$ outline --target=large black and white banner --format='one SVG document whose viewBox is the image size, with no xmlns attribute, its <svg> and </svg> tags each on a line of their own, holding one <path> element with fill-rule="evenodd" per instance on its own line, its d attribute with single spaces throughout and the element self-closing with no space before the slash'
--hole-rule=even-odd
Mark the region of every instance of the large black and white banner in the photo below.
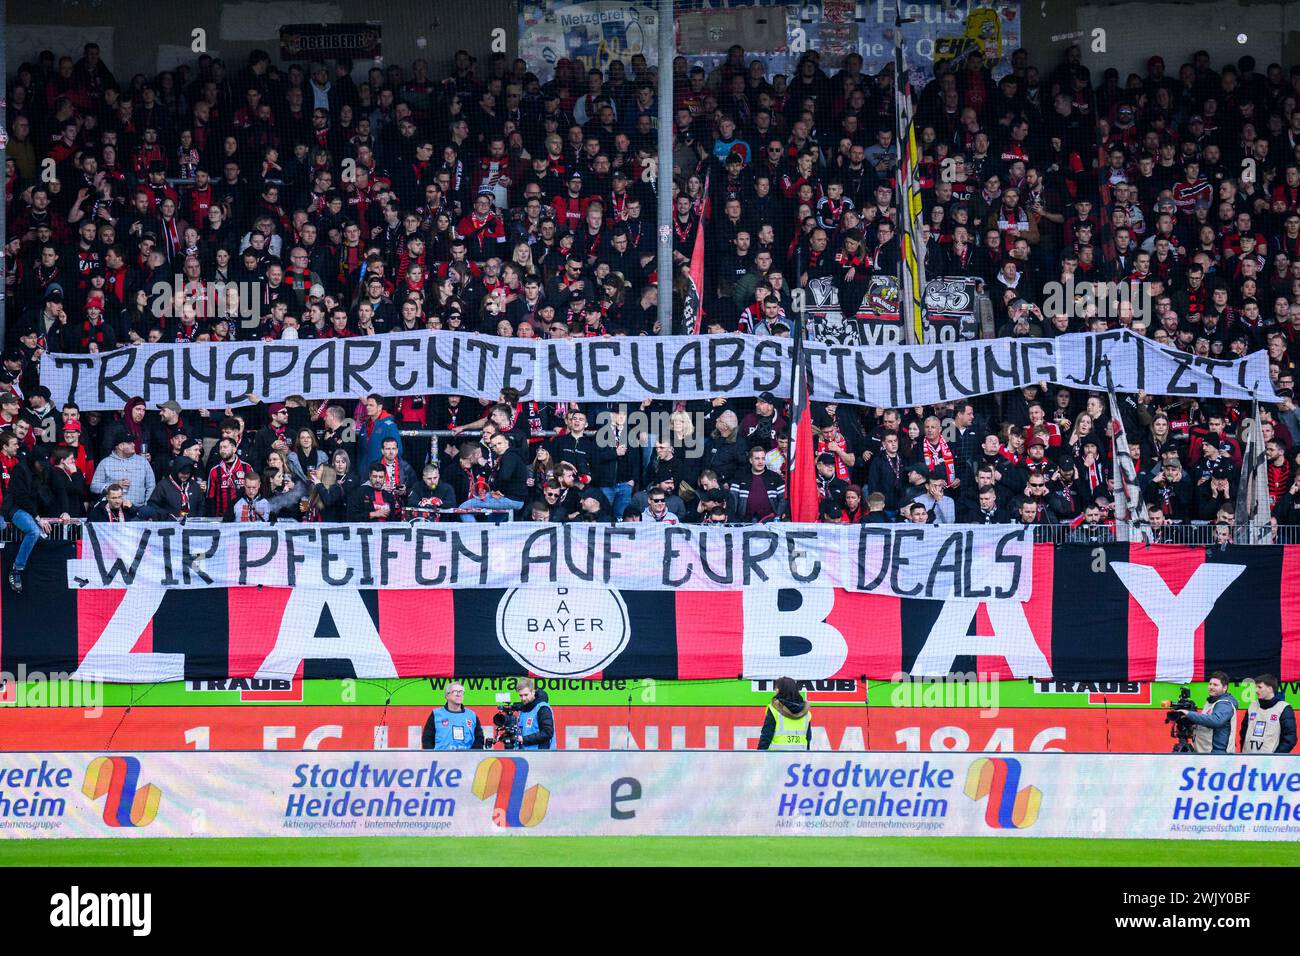
<svg viewBox="0 0 1300 956">
<path fill-rule="evenodd" d="M 596 402 L 755 396 L 765 391 L 789 397 L 792 343 L 789 339 L 735 335 L 595 338 L 553 341 L 519 340 L 450 332 L 421 332 L 326 340 L 137 346 L 96 354 L 44 354 L 40 377 L 58 403 L 73 401 L 84 410 L 118 410 L 135 395 L 152 408 L 170 399 L 189 409 L 216 409 L 297 396 L 312 399 L 414 394 L 449 394 L 494 399 L 507 385 L 538 401 Z M 1274 399 L 1266 353 L 1257 352 L 1236 360 L 1201 359 L 1124 331 L 1070 334 L 1053 339 L 1005 339 L 900 347 L 807 344 L 809 390 L 815 400 L 888 407 L 906 407 L 1018 389 L 1043 380 L 1088 389 L 1213 398 Z"/>
<path fill-rule="evenodd" d="M 619 589 L 719 591 L 753 587 L 824 588 L 926 599 L 1029 600 L 1032 576 L 1032 537 L 1023 528 L 980 526 L 779 524 L 717 528 L 647 524 L 518 524 L 492 527 L 474 524 L 311 524 L 187 526 L 144 522 L 87 525 L 78 558 L 68 562 L 67 584 L 75 589 L 279 587 L 397 589 L 606 587 Z"/>
</svg>

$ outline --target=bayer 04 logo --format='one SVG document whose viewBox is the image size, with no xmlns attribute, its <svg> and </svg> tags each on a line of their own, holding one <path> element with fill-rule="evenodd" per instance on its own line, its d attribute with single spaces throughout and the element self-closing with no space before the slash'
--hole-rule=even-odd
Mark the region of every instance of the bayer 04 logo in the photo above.
<svg viewBox="0 0 1300 956">
<path fill-rule="evenodd" d="M 557 678 L 580 678 L 599 673 L 613 662 L 627 647 L 630 637 L 630 625 L 626 605 L 618 591 L 607 589 L 584 589 L 564 587 L 510 589 L 501 599 L 497 611 L 497 637 L 502 647 L 531 674 Z"/>
</svg>

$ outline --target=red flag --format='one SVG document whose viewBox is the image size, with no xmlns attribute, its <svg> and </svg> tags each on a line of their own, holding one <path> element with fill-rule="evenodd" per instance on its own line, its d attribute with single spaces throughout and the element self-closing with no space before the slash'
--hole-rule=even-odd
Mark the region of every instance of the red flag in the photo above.
<svg viewBox="0 0 1300 956">
<path fill-rule="evenodd" d="M 799 409 L 794 439 L 787 492 L 789 501 L 791 522 L 816 523 L 819 513 L 819 496 L 816 479 L 814 446 L 810 407 L 805 389 L 799 400 Z"/>
<path fill-rule="evenodd" d="M 704 312 L 703 300 L 704 280 L 704 224 L 710 213 L 708 194 L 709 183 L 707 175 L 704 187 L 706 199 L 698 223 L 689 272 L 694 288 L 695 294 L 699 301 L 699 306 L 696 310 L 693 334 L 700 334 Z"/>
</svg>

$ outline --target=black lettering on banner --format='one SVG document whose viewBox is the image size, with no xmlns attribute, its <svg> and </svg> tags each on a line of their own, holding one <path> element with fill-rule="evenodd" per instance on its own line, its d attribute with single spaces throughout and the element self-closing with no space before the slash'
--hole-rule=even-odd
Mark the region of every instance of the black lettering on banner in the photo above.
<svg viewBox="0 0 1300 956">
<path fill-rule="evenodd" d="M 164 575 L 160 583 L 162 587 L 174 587 L 180 583 L 175 576 L 172 551 L 172 538 L 179 529 L 178 527 L 166 526 L 158 529 L 157 534 L 158 539 L 162 542 Z"/>
<path fill-rule="evenodd" d="M 279 534 L 278 529 L 241 528 L 238 533 L 239 539 L 239 586 L 248 586 L 248 571 L 268 564 L 279 551 Z M 268 545 L 265 552 L 259 557 L 255 558 L 250 556 L 250 542 L 261 540 Z"/>
<path fill-rule="evenodd" d="M 1089 339 L 1095 350 L 1095 356 L 1091 375 L 1089 379 L 1091 386 L 1095 388 L 1108 390 L 1116 385 L 1111 359 L 1105 344 L 1109 342 L 1115 342 L 1124 343 L 1126 332 L 1115 331 L 1099 333 Z"/>
<path fill-rule="evenodd" d="M 533 388 L 533 376 L 537 361 L 537 346 L 507 345 L 505 352 L 502 386 L 514 388 L 522 395 L 531 395 Z M 521 355 L 527 359 L 527 365 L 519 365 L 516 361 Z"/>
<path fill-rule="evenodd" d="M 306 555 L 298 549 L 297 544 L 299 539 L 308 544 L 314 543 L 317 538 L 317 529 L 310 525 L 303 527 L 290 527 L 284 531 L 285 571 L 287 587 L 295 587 L 297 583 L 298 566 L 305 563 Z"/>
<path fill-rule="evenodd" d="M 848 364 L 853 355 L 853 349 L 847 346 L 832 346 L 829 351 L 835 361 L 836 388 L 834 393 L 837 400 L 852 400 L 855 396 L 848 390 Z"/>
<path fill-rule="evenodd" d="M 662 396 L 665 392 L 666 366 L 664 343 L 658 340 L 653 341 L 648 347 L 652 354 L 649 361 L 643 360 L 642 352 L 647 346 L 640 338 L 630 341 L 630 363 L 634 380 L 650 395 Z M 655 381 L 647 380 L 641 372 L 648 369 L 655 374 Z"/>
<path fill-rule="evenodd" d="M 1134 365 L 1136 373 L 1136 382 L 1130 383 L 1136 391 L 1146 391 L 1146 374 L 1147 340 L 1142 337 L 1134 335 L 1126 331 L 1127 336 L 1126 341 L 1132 341 L 1136 346 L 1134 351 L 1135 357 Z"/>
<path fill-rule="evenodd" d="M 374 581 L 370 550 L 370 539 L 373 534 L 373 529 L 367 525 L 356 528 L 356 536 L 359 542 L 361 565 L 361 574 L 358 580 L 358 587 L 373 587 Z"/>
<path fill-rule="evenodd" d="M 412 538 L 412 530 L 410 525 L 404 524 L 398 524 L 390 525 L 386 524 L 380 528 L 380 547 L 379 556 L 380 568 L 379 583 L 380 587 L 387 587 L 390 582 L 390 567 L 393 560 L 400 558 L 404 552 L 396 550 L 390 544 L 395 538 L 409 545 Z"/>
<path fill-rule="evenodd" d="M 426 358 L 426 379 L 434 390 L 440 391 L 445 387 L 451 394 L 460 394 L 459 368 L 460 346 L 463 335 L 454 334 L 449 338 L 450 346 L 450 357 L 444 360 L 438 346 L 441 339 L 436 336 L 431 337 Z M 445 369 L 449 374 L 449 379 L 443 387 L 440 378 L 435 371 L 435 367 Z"/>
<path fill-rule="evenodd" d="M 616 551 L 613 546 L 615 538 L 621 537 L 631 541 L 635 541 L 635 531 L 630 527 L 613 527 L 606 529 L 603 540 L 602 581 L 609 582 L 612 578 L 612 566 L 615 560 L 622 556 L 622 552 Z"/>
<path fill-rule="evenodd" d="M 963 561 L 964 534 L 958 532 L 948 534 L 936 553 L 928 572 L 925 587 L 925 595 L 932 599 L 936 593 L 937 579 L 942 572 L 951 578 L 951 595 L 956 598 L 963 596 L 961 586 L 961 568 Z M 953 553 L 949 561 L 948 556 L 951 550 Z"/>
<path fill-rule="evenodd" d="M 105 559 L 100 541 L 93 524 L 87 524 L 86 527 L 102 586 L 112 586 L 115 579 L 120 576 L 125 587 L 133 584 L 143 558 L 147 551 L 152 531 L 146 528 L 142 531 L 136 552 L 129 566 L 119 556 L 114 559 L 111 565 L 106 566 Z"/>
<path fill-rule="evenodd" d="M 825 394 L 825 389 L 819 387 L 819 370 L 824 369 L 827 363 L 828 347 L 821 343 L 814 341 L 805 342 L 803 351 L 805 364 L 804 371 L 807 388 L 810 396 L 819 396 Z"/>
<path fill-rule="evenodd" d="M 343 372 L 342 391 L 346 394 L 367 394 L 375 390 L 370 381 L 362 377 L 362 373 L 374 366 L 380 357 L 381 347 L 379 341 L 370 341 L 370 337 L 343 339 Z M 368 359 L 358 362 L 354 357 L 359 353 L 368 353 Z M 353 385 L 354 381 L 358 387 L 354 390 Z"/>
<path fill-rule="evenodd" d="M 585 528 L 586 544 L 586 562 L 584 566 L 575 561 L 573 546 L 573 539 L 578 536 L 574 524 L 566 523 L 560 527 L 564 543 L 564 554 L 566 566 L 571 573 L 580 580 L 590 582 L 594 580 L 596 553 L 596 536 L 597 528 L 595 524 L 590 524 Z"/>
<path fill-rule="evenodd" d="M 1213 387 L 1215 397 L 1220 397 L 1222 393 L 1222 383 L 1217 374 L 1219 368 L 1225 365 L 1224 361 L 1202 356 L 1193 356 L 1193 364 L 1196 368 L 1205 370 Z"/>
<path fill-rule="evenodd" d="M 480 543 L 480 550 L 476 552 L 471 550 L 465 543 L 463 539 L 469 537 L 470 533 L 457 531 L 453 533 L 452 544 L 452 569 L 451 584 L 459 583 L 461 579 L 460 568 L 460 560 L 462 556 L 469 562 L 478 564 L 479 568 L 478 585 L 482 586 L 486 584 L 489 565 L 489 539 L 487 529 L 479 531 Z"/>
<path fill-rule="evenodd" d="M 967 530 L 963 567 L 962 593 L 966 599 L 980 599 L 989 597 L 992 593 L 992 589 L 986 584 L 978 589 L 975 585 L 975 576 L 973 572 L 973 562 L 975 550 L 975 533 Z M 989 576 L 981 573 L 981 579 L 987 580 Z"/>
<path fill-rule="evenodd" d="M 1019 349 L 1024 371 L 1023 375 L 1017 388 L 1040 381 L 1053 381 L 1057 375 L 1056 363 L 1057 359 L 1055 343 L 1050 340 L 1037 340 L 1021 343 Z M 1046 357 L 1042 362 L 1036 362 L 1032 356 L 1039 353 Z"/>
<path fill-rule="evenodd" d="M 171 400 L 176 397 L 175 364 L 175 349 L 165 348 L 151 354 L 146 358 L 143 369 L 142 396 L 147 406 L 151 408 L 162 401 Z M 154 393 L 154 385 L 158 386 L 158 394 Z"/>
<path fill-rule="evenodd" d="M 725 570 L 720 574 L 713 569 L 710 564 L 708 550 L 710 537 L 717 537 L 717 533 L 701 530 L 698 536 L 698 549 L 702 569 L 707 577 L 716 583 L 728 585 L 734 583 L 734 558 L 732 548 L 732 534 L 728 529 L 721 532 L 725 557 Z"/>
<path fill-rule="evenodd" d="M 913 374 L 927 376 L 923 381 L 931 385 L 937 392 L 940 401 L 946 401 L 948 397 L 947 383 L 943 375 L 943 370 L 939 350 L 934 349 L 928 362 L 922 364 L 915 355 L 915 350 L 903 351 L 903 406 L 929 403 L 921 402 L 913 383 Z M 920 390 L 920 396 L 927 396 L 931 393 L 927 390 Z"/>
<path fill-rule="evenodd" d="M 354 571 L 346 557 L 333 550 L 331 540 L 336 537 L 340 539 L 340 545 L 347 545 L 351 539 L 351 527 L 322 527 L 320 538 L 321 549 L 320 554 L 321 565 L 320 578 L 328 585 L 338 587 L 348 584 L 352 579 Z M 331 564 L 337 560 L 341 560 L 346 572 L 340 577 L 335 577 L 331 571 Z"/>
<path fill-rule="evenodd" d="M 216 554 L 221 542 L 221 532 L 216 529 L 195 529 L 184 527 L 181 534 L 182 562 L 182 580 L 185 585 L 189 585 L 194 577 L 209 585 L 213 584 L 214 580 L 203 568 L 202 563 Z M 207 539 L 206 549 L 199 552 L 190 543 Z"/>
<path fill-rule="evenodd" d="M 478 361 L 474 381 L 475 394 L 482 395 L 486 389 L 486 385 L 489 359 L 495 359 L 500 350 L 500 346 L 489 339 L 475 337 L 471 337 L 466 344 L 466 354 L 478 353 Z"/>
<path fill-rule="evenodd" d="M 949 349 L 944 349 L 940 354 L 944 359 L 946 378 L 960 397 L 969 397 L 978 394 L 980 377 L 979 364 L 979 346 L 957 346 Z M 969 381 L 963 383 L 957 360 L 964 357 L 969 365 Z"/>
<path fill-rule="evenodd" d="M 1012 568 L 1011 580 L 1007 588 L 998 588 L 994 595 L 1000 599 L 1013 597 L 1018 591 L 1019 582 L 1023 571 L 1023 559 L 1021 553 L 1013 551 L 1008 552 L 1008 547 L 1013 543 L 1023 543 L 1028 532 L 1023 530 L 1006 533 L 998 542 L 995 552 L 995 562 L 999 564 L 1010 564 Z"/>
<path fill-rule="evenodd" d="M 299 349 L 298 345 L 287 345 L 267 344 L 263 347 L 261 369 L 262 377 L 261 386 L 257 393 L 262 399 L 271 400 L 281 393 L 277 392 L 274 383 L 277 379 L 289 377 L 298 364 Z M 288 356 L 289 362 L 279 367 L 275 361 L 277 356 Z M 283 394 L 292 394 L 297 391 L 297 387 L 293 387 Z"/>
<path fill-rule="evenodd" d="M 418 585 L 426 587 L 440 585 L 447 575 L 447 567 L 445 563 L 439 563 L 436 576 L 432 578 L 427 577 L 424 568 L 426 562 L 434 560 L 434 555 L 425 550 L 426 539 L 433 539 L 445 544 L 447 537 L 446 532 L 440 528 L 430 528 L 424 525 L 416 525 L 415 552 L 415 580 Z"/>
<path fill-rule="evenodd" d="M 412 350 L 418 352 L 421 346 L 420 340 L 400 338 L 388 342 L 389 359 L 386 365 L 388 376 L 388 384 L 394 393 L 401 394 L 413 390 L 417 381 L 417 376 L 414 372 L 407 378 L 399 378 L 399 373 L 405 369 L 404 362 L 399 356 L 399 350 Z"/>
<path fill-rule="evenodd" d="M 238 372 L 235 367 L 238 361 L 257 362 L 257 348 L 250 345 L 233 349 L 226 355 L 225 368 L 225 378 L 228 384 L 226 392 L 219 404 L 230 405 L 242 403 L 248 394 L 253 393 L 255 389 L 255 375 L 254 371 Z M 234 383 L 243 383 L 243 388 L 236 388 Z"/>
<path fill-rule="evenodd" d="M 702 365 L 702 350 L 700 341 L 688 341 L 683 348 L 679 349 L 674 359 L 672 373 L 672 392 L 679 395 L 683 389 L 682 381 L 686 379 L 694 379 L 693 394 L 698 395 L 705 393 Z"/>
<path fill-rule="evenodd" d="M 891 561 L 893 541 L 893 531 L 889 528 L 864 525 L 859 527 L 859 537 L 857 550 L 856 589 L 865 592 L 874 591 L 882 582 L 888 574 Z M 867 571 L 867 551 L 873 539 L 879 539 L 882 549 L 882 555 L 879 567 L 875 577 L 868 581 L 866 577 Z"/>
<path fill-rule="evenodd" d="M 557 542 L 558 526 L 548 524 L 529 535 L 525 541 L 522 551 L 520 567 L 520 581 L 527 584 L 531 579 L 533 564 L 540 564 L 545 570 L 547 583 L 556 583 L 558 579 L 558 565 Z M 539 545 L 544 546 L 544 550 L 540 549 L 535 553 L 534 548 Z"/>
<path fill-rule="evenodd" d="M 196 381 L 199 385 L 198 400 L 204 405 L 216 404 L 217 395 L 216 390 L 218 371 L 218 355 L 214 347 L 198 348 L 192 346 L 180 349 L 182 370 L 181 375 L 181 396 L 180 400 L 188 404 L 195 400 L 191 384 Z M 207 360 L 204 369 L 199 368 L 196 359 L 201 357 Z"/>
<path fill-rule="evenodd" d="M 1185 356 L 1180 353 L 1168 354 L 1169 359 L 1175 363 L 1175 371 L 1165 387 L 1161 390 L 1161 394 L 1172 395 L 1196 395 L 1196 387 L 1194 383 L 1187 386 L 1179 385 L 1191 368 L 1190 356 Z"/>
<path fill-rule="evenodd" d="M 103 356 L 98 381 L 97 397 L 102 406 L 107 400 L 107 392 L 111 390 L 123 404 L 133 397 L 117 387 L 116 382 L 128 376 L 133 369 L 136 359 L 138 348 L 126 348 L 107 353 Z M 114 364 L 119 361 L 123 362 L 119 368 L 114 369 Z"/>
<path fill-rule="evenodd" d="M 601 377 L 603 373 L 613 370 L 617 366 L 602 363 L 599 354 L 607 352 L 616 361 L 621 355 L 621 344 L 624 340 L 618 337 L 610 339 L 592 339 L 587 346 L 590 352 L 588 361 L 591 383 L 596 395 L 603 397 L 617 396 L 623 389 L 626 379 L 622 374 L 617 375 L 614 381 L 608 385 L 602 384 Z"/>
<path fill-rule="evenodd" d="M 784 339 L 762 339 L 754 346 L 752 360 L 752 380 L 754 393 L 771 391 L 775 394 L 781 394 L 784 375 L 789 364 L 789 352 Z M 766 373 L 767 377 L 762 377 L 760 373 Z"/>
<path fill-rule="evenodd" d="M 855 353 L 856 401 L 868 405 L 867 398 L 875 393 L 871 381 L 882 375 L 887 379 L 888 398 L 887 407 L 896 408 L 900 406 L 897 367 L 897 353 L 891 351 L 884 355 L 879 365 L 873 367 L 868 360 L 870 353 L 865 349 L 856 349 Z"/>
<path fill-rule="evenodd" d="M 54 367 L 56 371 L 66 368 L 71 368 L 71 379 L 66 397 L 66 401 L 77 402 L 79 397 L 77 393 L 80 379 L 80 371 L 83 366 L 89 368 L 94 365 L 94 360 L 89 357 L 81 357 L 62 355 L 53 356 Z"/>
<path fill-rule="evenodd" d="M 303 391 L 305 395 L 324 394 L 332 395 L 338 391 L 337 382 L 337 343 L 344 340 L 331 339 L 320 345 L 313 347 L 308 353 L 303 365 Z M 315 378 L 324 376 L 326 383 L 324 389 L 318 389 L 314 384 Z"/>
<path fill-rule="evenodd" d="M 559 398 L 563 393 L 559 385 L 559 379 L 563 378 L 574 383 L 575 396 L 580 401 L 586 398 L 586 381 L 583 372 L 583 351 L 577 347 L 577 343 L 571 340 L 559 340 L 552 342 L 548 342 L 546 347 L 549 358 L 549 386 L 553 395 Z M 571 369 L 564 366 L 559 353 L 565 349 L 572 355 L 573 365 Z"/>
<path fill-rule="evenodd" d="M 785 533 L 789 570 L 792 578 L 799 583 L 809 583 L 817 579 L 821 574 L 822 566 L 820 560 L 814 560 L 811 568 L 807 574 L 801 574 L 798 570 L 798 559 L 801 553 L 799 542 L 805 539 L 815 540 L 819 537 L 817 532 L 809 531 L 790 531 Z"/>
<path fill-rule="evenodd" d="M 771 557 L 777 550 L 779 546 L 778 536 L 772 532 L 760 529 L 746 530 L 741 531 L 742 557 L 742 583 L 747 586 L 756 581 L 767 582 L 769 578 L 761 563 Z M 762 544 L 761 550 L 754 548 L 758 544 Z"/>
<path fill-rule="evenodd" d="M 709 382 L 708 392 L 717 396 L 729 393 L 742 383 L 745 376 L 745 341 L 737 337 L 727 336 L 708 336 Z M 729 378 L 723 379 L 722 374 L 725 370 L 733 373 Z"/>
<path fill-rule="evenodd" d="M 692 539 L 692 529 L 676 526 L 670 526 L 665 529 L 664 538 L 661 582 L 666 587 L 679 587 L 683 585 L 691 578 L 693 570 L 689 563 L 683 576 L 675 579 L 671 575 L 673 562 L 680 553 L 677 549 L 675 543 L 676 539 L 682 539 L 688 544 Z"/>
<path fill-rule="evenodd" d="M 910 559 L 903 557 L 903 551 L 906 541 L 922 541 L 925 533 L 919 529 L 905 529 L 901 528 L 894 530 L 894 544 L 890 569 L 890 581 L 892 593 L 899 596 L 915 596 L 923 590 L 923 585 L 917 583 L 913 588 L 904 589 L 900 581 L 900 574 L 903 568 L 910 563 Z"/>
<path fill-rule="evenodd" d="M 1009 355 L 1004 355 L 1000 341 L 979 346 L 982 351 L 983 359 L 984 383 L 983 392 L 988 393 L 1004 390 L 1013 390 L 1024 386 L 1027 380 L 1027 357 L 1013 344 Z M 1022 375 L 1022 369 L 1026 370 Z"/>
</svg>

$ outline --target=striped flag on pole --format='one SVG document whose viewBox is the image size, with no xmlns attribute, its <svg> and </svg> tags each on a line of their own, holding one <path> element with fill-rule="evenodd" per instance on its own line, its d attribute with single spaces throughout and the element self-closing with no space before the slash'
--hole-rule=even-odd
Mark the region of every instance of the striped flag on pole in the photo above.
<svg viewBox="0 0 1300 956">
<path fill-rule="evenodd" d="M 1143 505 L 1134 462 L 1129 450 L 1129 444 L 1120 408 L 1114 390 L 1108 393 L 1112 425 L 1113 459 L 1113 484 L 1117 538 L 1122 541 L 1136 540 L 1151 543 L 1151 531 Z"/>
<path fill-rule="evenodd" d="M 896 42 L 895 57 L 896 141 L 898 145 L 899 162 L 896 175 L 899 193 L 899 216 L 898 231 L 901 243 L 900 288 L 900 316 L 903 322 L 907 342 L 914 344 L 924 342 L 924 327 L 923 298 L 926 281 L 924 269 L 925 244 L 922 240 L 922 197 L 918 170 L 919 158 L 910 84 L 905 68 L 901 43 Z"/>
</svg>

